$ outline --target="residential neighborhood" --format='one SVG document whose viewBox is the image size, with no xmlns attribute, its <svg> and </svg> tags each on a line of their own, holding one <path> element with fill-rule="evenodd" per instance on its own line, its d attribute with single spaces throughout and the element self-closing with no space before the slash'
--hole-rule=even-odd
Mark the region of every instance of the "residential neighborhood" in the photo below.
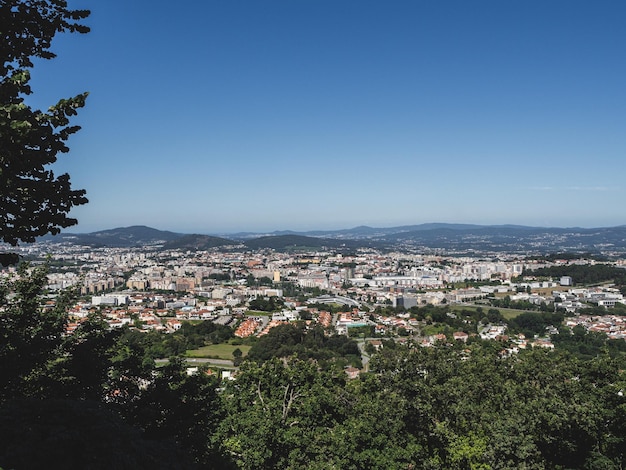
<svg viewBox="0 0 626 470">
<path fill-rule="evenodd" d="M 229 326 L 239 338 L 261 337 L 277 325 L 303 321 L 310 326 L 316 324 L 341 335 L 359 334 L 363 337 L 410 339 L 421 345 L 431 345 L 446 338 L 443 332 L 433 331 L 431 321 L 420 320 L 410 313 L 427 306 L 449 309 L 447 316 L 457 318 L 454 312 L 464 308 L 485 310 L 503 307 L 566 313 L 565 327 L 581 325 L 589 331 L 605 333 L 610 339 L 623 339 L 626 334 L 626 325 L 620 315 L 611 315 L 611 311 L 626 303 L 620 290 L 609 282 L 594 286 L 579 285 L 573 277 L 544 278 L 522 274 L 539 269 L 570 265 L 593 266 L 599 263 L 596 259 L 541 260 L 508 255 L 467 257 L 428 255 L 360 249 L 351 255 L 329 251 L 292 253 L 267 250 L 216 249 L 203 251 L 160 250 L 154 247 L 130 248 L 95 248 L 64 244 L 37 243 L 23 248 L 24 254 L 35 259 L 49 258 L 51 265 L 48 284 L 50 305 L 62 289 L 76 288 L 80 299 L 70 310 L 71 321 L 66 329 L 69 335 L 91 313 L 100 312 L 111 328 L 126 327 L 172 333 L 179 330 L 183 322 L 207 321 Z M 465 341 L 472 336 L 493 340 L 507 337 L 506 324 L 483 323 L 479 328 L 467 326 L 464 331 L 448 331 L 448 339 Z M 549 330 L 543 338 L 516 340 L 514 347 L 550 346 Z M 5 278 L 15 275 L 12 267 L 1 271 Z M 610 263 L 620 269 L 626 268 L 622 259 Z M 578 313 L 596 307 L 596 315 Z"/>
</svg>

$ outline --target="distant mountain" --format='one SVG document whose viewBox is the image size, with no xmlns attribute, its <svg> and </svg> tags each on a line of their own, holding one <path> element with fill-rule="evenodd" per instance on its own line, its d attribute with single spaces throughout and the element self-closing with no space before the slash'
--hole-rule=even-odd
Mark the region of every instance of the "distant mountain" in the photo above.
<svg viewBox="0 0 626 470">
<path fill-rule="evenodd" d="M 490 226 L 470 224 L 429 223 L 425 224 L 378 228 L 362 226 L 341 230 L 328 231 L 282 232 L 277 233 L 313 237 L 325 240 L 327 248 L 334 246 L 328 240 L 340 241 L 352 247 L 363 246 L 391 249 L 399 248 L 420 250 L 431 249 L 462 253 L 475 252 L 507 252 L 523 254 L 537 254 L 568 251 L 577 252 L 589 251 L 593 253 L 608 252 L 626 252 L 626 226 L 585 229 L 581 228 L 535 227 L 515 225 L 498 225 Z"/>
<path fill-rule="evenodd" d="M 330 230 L 298 231 L 285 230 L 268 233 L 241 232 L 228 235 L 229 237 L 242 240 L 264 236 L 273 236 L 296 235 L 320 238 L 330 238 L 359 240 L 364 239 L 371 239 L 388 235 L 407 232 L 437 229 L 442 228 L 461 229 L 478 228 L 485 227 L 480 225 L 460 224 L 434 223 L 427 223 L 425 224 L 378 228 L 366 226 L 358 226 L 350 229 Z"/>
<path fill-rule="evenodd" d="M 183 236 L 182 234 L 166 231 L 159 230 L 145 226 L 130 226 L 94 232 L 86 234 L 74 234 L 64 233 L 54 236 L 47 236 L 42 239 L 55 242 L 67 242 L 75 244 L 96 247 L 108 246 L 109 247 L 128 247 L 163 244 L 167 242 L 175 240 Z"/>
<path fill-rule="evenodd" d="M 277 236 L 265 236 L 245 241 L 244 244 L 251 249 L 259 249 L 268 248 L 280 251 L 284 251 L 305 250 L 330 248 L 335 249 L 355 249 L 363 244 L 349 240 L 326 239 L 299 235 L 279 235 Z"/>
<path fill-rule="evenodd" d="M 626 252 L 626 227 L 595 228 L 591 229 L 575 228 L 548 228 L 517 226 L 509 225 L 507 226 L 479 226 L 467 228 L 438 228 L 397 233 L 377 238 L 378 242 L 385 242 L 392 245 L 408 245 L 463 252 L 472 251 L 485 251 L 518 253 L 523 254 L 568 251 L 576 252 L 587 251 L 595 253 L 606 251 Z"/>
<path fill-rule="evenodd" d="M 173 240 L 169 241 L 163 245 L 163 249 L 179 249 L 196 251 L 194 250 L 206 250 L 217 247 L 240 244 L 240 243 L 225 238 L 196 234 L 182 236 Z"/>
<path fill-rule="evenodd" d="M 250 249 L 269 248 L 277 250 L 336 249 L 354 250 L 361 247 L 367 247 L 384 249 L 439 250 L 462 253 L 481 252 L 506 252 L 524 254 L 540 254 L 564 252 L 617 253 L 626 253 L 626 225 L 600 228 L 553 228 L 510 225 L 489 226 L 466 224 L 430 223 L 426 224 L 381 228 L 361 226 L 343 230 L 298 232 L 284 231 L 268 234 L 240 233 L 221 237 L 197 234 L 189 235 L 159 230 L 144 226 L 125 227 L 85 234 L 63 234 L 43 239 L 91 246 L 128 247 L 152 245 L 175 249 L 200 250 L 243 243 Z"/>
</svg>

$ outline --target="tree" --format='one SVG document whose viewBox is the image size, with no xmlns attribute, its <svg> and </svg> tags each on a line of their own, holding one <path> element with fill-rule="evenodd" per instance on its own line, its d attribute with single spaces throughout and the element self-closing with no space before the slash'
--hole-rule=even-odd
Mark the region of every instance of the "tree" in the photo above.
<svg viewBox="0 0 626 470">
<path fill-rule="evenodd" d="M 33 269 L 24 263 L 19 266 L 15 275 L 0 283 L 0 371 L 0 402 L 6 397 L 18 397 L 38 395 L 38 391 L 46 390 L 50 387 L 42 387 L 42 382 L 49 382 L 47 376 L 50 371 L 50 365 L 58 359 L 63 343 L 63 336 L 67 322 L 67 298 L 59 298 L 54 309 L 44 312 L 42 308 L 43 291 L 47 281 L 48 266 L 41 266 Z"/>
<path fill-rule="evenodd" d="M 65 399 L 43 400 L 23 399 L 13 400 L 0 406 L 0 420 L 4 423 L 12 423 L 11 426 L 0 426 L 0 461 L 4 468 L 16 468 L 115 469 L 125 470 L 184 469 L 195 468 L 187 453 L 169 441 L 152 439 L 139 429 L 124 421 L 107 407 L 92 401 Z M 33 451 L 32 441 L 37 441 L 37 452 Z"/>
<path fill-rule="evenodd" d="M 72 207 L 87 203 L 85 191 L 72 189 L 68 173 L 56 176 L 49 166 L 55 162 L 58 154 L 69 152 L 65 141 L 81 127 L 70 125 L 70 117 L 77 115 L 77 109 L 84 106 L 87 93 L 83 93 L 71 98 L 61 100 L 46 112 L 31 108 L 24 99 L 33 93 L 29 83 L 34 58 L 51 59 L 56 56 L 50 49 L 53 37 L 60 32 L 72 32 L 85 33 L 90 29 L 79 22 L 89 16 L 89 10 L 69 10 L 65 0 L 0 0 L 0 121 L 0 240 L 15 246 L 20 242 L 33 242 L 37 236 L 60 233 L 60 229 L 77 224 L 77 220 L 67 216 Z M 18 261 L 16 255 L 4 254 L 0 259 L 4 265 Z"/>
<path fill-rule="evenodd" d="M 162 367 L 152 371 L 152 379 L 142 392 L 133 400 L 126 403 L 122 411 L 128 421 L 141 428 L 148 439 L 164 442 L 171 438 L 190 457 L 199 463 L 203 461 L 212 463 L 211 468 L 226 468 L 225 463 L 220 461 L 217 449 L 211 444 L 212 434 L 224 417 L 220 398 L 218 394 L 219 379 L 214 375 L 209 375 L 206 368 L 202 368 L 196 373 L 188 374 L 186 362 L 181 358 L 171 358 L 169 362 Z"/>
<path fill-rule="evenodd" d="M 233 359 L 233 363 L 235 366 L 239 366 L 241 364 L 242 360 L 243 353 L 242 353 L 241 349 L 237 348 L 235 349 L 234 349 L 232 353 Z"/>
<path fill-rule="evenodd" d="M 350 468 L 345 466 L 333 465 L 333 445 L 342 438 L 332 436 L 337 423 L 343 421 L 345 406 L 342 399 L 341 387 L 345 385 L 345 378 L 317 370 L 315 363 L 294 358 L 286 361 L 272 359 L 260 365 L 249 360 L 243 364 L 236 381 L 227 383 L 223 396 L 226 415 L 217 428 L 216 439 L 226 455 L 230 455 L 236 463 L 237 468 L 246 469 L 304 468 Z"/>
</svg>

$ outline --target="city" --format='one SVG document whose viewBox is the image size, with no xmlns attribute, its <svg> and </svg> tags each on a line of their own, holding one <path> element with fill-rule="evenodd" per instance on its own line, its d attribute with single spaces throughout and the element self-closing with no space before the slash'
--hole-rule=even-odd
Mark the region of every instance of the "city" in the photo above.
<svg viewBox="0 0 626 470">
<path fill-rule="evenodd" d="M 624 96 L 626 31 L 624 2 L 465 2 L 287 0 L 173 3 L 168 1 L 0 0 L 0 465 L 0 469 L 143 470 L 623 470 L 626 466 L 626 252 Z"/>
<path fill-rule="evenodd" d="M 431 345 L 438 340 L 467 339 L 469 334 L 492 339 L 506 337 L 505 322 L 466 325 L 463 331 L 450 331 L 441 337 L 443 330 L 416 318 L 420 307 L 435 306 L 454 318 L 461 309 L 483 311 L 504 306 L 509 318 L 524 311 L 562 312 L 568 316 L 561 324 L 570 327 L 581 325 L 590 331 L 604 332 L 610 339 L 626 339 L 626 326 L 621 316 L 626 310 L 626 300 L 614 283 L 607 281 L 589 287 L 567 275 L 554 278 L 529 275 L 533 271 L 554 267 L 607 265 L 626 270 L 626 259 L 598 261 L 594 256 L 576 258 L 571 255 L 550 260 L 515 255 L 487 253 L 477 257 L 387 252 L 362 247 L 349 254 L 329 251 L 277 251 L 270 249 L 251 250 L 243 245 L 192 251 L 166 249 L 161 245 L 127 248 L 99 247 L 47 242 L 30 244 L 22 249 L 23 254 L 40 262 L 47 259 L 51 266 L 47 285 L 52 297 L 62 289 L 77 288 L 81 299 L 70 310 L 69 334 L 93 311 L 101 312 L 110 328 L 126 327 L 170 333 L 177 331 L 183 321 L 207 321 L 230 326 L 238 338 L 261 336 L 277 325 L 303 321 L 321 325 L 340 335 L 388 338 L 410 340 L 422 345 Z M 510 338 L 506 348 L 533 346 L 555 347 L 550 341 L 551 326 L 534 338 Z M 276 300 L 270 308 L 259 307 L 260 301 Z M 9 277 L 14 269 L 8 268 L 1 275 Z M 585 314 L 595 308 L 595 315 Z"/>
</svg>

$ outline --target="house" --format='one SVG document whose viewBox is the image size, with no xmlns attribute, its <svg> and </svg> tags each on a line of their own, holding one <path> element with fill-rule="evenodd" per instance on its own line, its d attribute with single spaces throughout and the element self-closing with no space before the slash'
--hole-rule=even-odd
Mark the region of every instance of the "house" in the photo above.
<svg viewBox="0 0 626 470">
<path fill-rule="evenodd" d="M 460 331 L 458 332 L 454 332 L 453 335 L 453 339 L 456 340 L 463 341 L 464 343 L 467 342 L 469 336 L 467 333 Z"/>
<path fill-rule="evenodd" d="M 554 349 L 555 347 L 553 343 L 550 340 L 542 338 L 540 338 L 535 340 L 532 344 L 533 347 L 540 347 L 550 349 Z"/>
<path fill-rule="evenodd" d="M 359 369 L 352 366 L 348 366 L 344 369 L 349 379 L 355 379 L 359 377 L 360 371 Z"/>
</svg>

